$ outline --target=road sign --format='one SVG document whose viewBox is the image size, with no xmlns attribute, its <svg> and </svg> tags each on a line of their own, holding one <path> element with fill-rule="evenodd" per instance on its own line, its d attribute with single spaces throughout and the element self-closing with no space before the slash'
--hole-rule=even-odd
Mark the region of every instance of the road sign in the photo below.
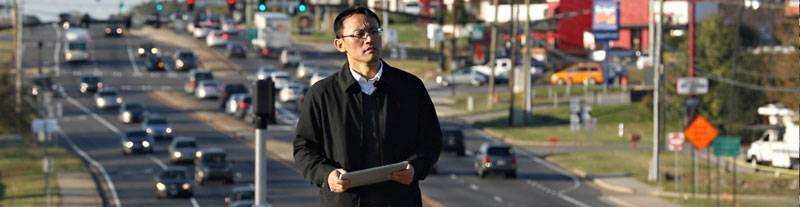
<svg viewBox="0 0 800 207">
<path fill-rule="evenodd" d="M 53 162 L 52 158 L 48 157 L 47 157 L 43 159 L 43 172 L 46 173 L 51 173 L 53 170 Z"/>
<path fill-rule="evenodd" d="M 31 127 L 33 131 L 33 132 L 37 133 L 44 132 L 54 132 L 59 130 L 57 123 L 55 119 L 34 119 L 32 122 Z"/>
<path fill-rule="evenodd" d="M 686 138 L 694 145 L 696 149 L 701 150 L 708 146 L 714 139 L 718 135 L 718 131 L 702 116 L 697 116 L 688 127 L 684 130 L 684 134 Z"/>
<path fill-rule="evenodd" d="M 594 35 L 596 42 L 600 42 L 618 40 L 619 38 L 619 3 L 615 1 L 593 1 L 592 24 L 592 31 Z"/>
<path fill-rule="evenodd" d="M 669 137 L 668 135 L 669 140 L 668 149 L 671 151 L 682 151 L 682 147 L 685 139 L 683 133 L 669 133 Z"/>
<path fill-rule="evenodd" d="M 714 153 L 717 156 L 726 156 L 735 157 L 739 155 L 740 147 L 740 137 L 736 136 L 719 136 L 713 141 Z"/>
<path fill-rule="evenodd" d="M 706 94 L 708 91 L 708 79 L 704 77 L 696 77 L 692 78 L 688 77 L 683 77 L 678 79 L 677 84 L 677 93 L 680 95 L 697 95 Z"/>
</svg>

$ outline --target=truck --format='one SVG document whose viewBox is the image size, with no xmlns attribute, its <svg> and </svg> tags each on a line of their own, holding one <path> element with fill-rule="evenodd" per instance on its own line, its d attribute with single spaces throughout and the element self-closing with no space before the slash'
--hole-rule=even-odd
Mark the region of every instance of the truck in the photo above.
<svg viewBox="0 0 800 207">
<path fill-rule="evenodd" d="M 280 54 L 282 50 L 291 46 L 289 38 L 291 34 L 291 19 L 287 14 L 274 12 L 259 12 L 254 14 L 254 19 L 256 34 L 255 38 L 251 40 L 251 44 L 261 55 L 265 56 L 276 55 Z"/>
<path fill-rule="evenodd" d="M 88 61 L 90 56 L 89 50 L 88 50 L 90 43 L 90 37 L 89 33 L 86 29 L 82 28 L 71 28 L 65 30 L 65 34 L 64 38 L 63 49 L 64 57 L 65 61 L 69 62 Z"/>
<path fill-rule="evenodd" d="M 758 139 L 752 143 L 750 147 L 747 151 L 747 161 L 754 165 L 761 164 L 784 168 L 797 169 L 800 156 L 800 131 L 798 127 L 798 113 L 790 109 L 785 108 L 782 104 L 770 104 L 758 108 L 758 114 L 767 117 L 769 125 Z"/>
<path fill-rule="evenodd" d="M 508 75 L 507 73 L 511 68 L 511 58 L 497 58 L 495 61 L 495 68 L 494 75 L 499 76 Z M 541 63 L 533 58 L 531 58 L 531 68 L 530 72 L 532 76 L 537 77 L 541 76 L 543 72 L 543 67 Z M 488 64 L 486 65 L 479 65 L 471 66 L 471 69 L 489 77 L 491 73 L 491 68 Z M 517 69 L 521 70 L 521 66 L 516 66 Z M 518 62 L 521 63 L 521 61 Z"/>
</svg>

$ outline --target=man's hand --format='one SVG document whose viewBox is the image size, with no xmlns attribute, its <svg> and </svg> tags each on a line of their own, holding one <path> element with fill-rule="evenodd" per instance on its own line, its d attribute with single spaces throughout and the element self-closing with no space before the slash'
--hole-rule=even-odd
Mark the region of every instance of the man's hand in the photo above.
<svg viewBox="0 0 800 207">
<path fill-rule="evenodd" d="M 350 186 L 350 181 L 348 180 L 340 180 L 339 178 L 341 174 L 343 174 L 347 173 L 347 171 L 343 169 L 336 169 L 329 173 L 327 180 L 329 188 L 332 192 L 340 193 L 346 191 Z"/>
<path fill-rule="evenodd" d="M 408 164 L 405 170 L 402 170 L 396 171 L 388 175 L 387 178 L 406 185 L 410 184 L 413 180 L 414 176 L 414 167 L 410 164 Z"/>
</svg>

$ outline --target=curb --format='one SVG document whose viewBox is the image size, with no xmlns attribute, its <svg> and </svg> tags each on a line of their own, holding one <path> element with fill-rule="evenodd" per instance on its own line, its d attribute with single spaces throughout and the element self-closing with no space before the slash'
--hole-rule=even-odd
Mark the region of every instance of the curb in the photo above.
<svg viewBox="0 0 800 207">
<path fill-rule="evenodd" d="M 619 206 L 626 207 L 637 207 L 637 206 L 627 202 L 625 200 L 618 198 L 614 196 L 607 196 L 606 199 L 611 202 Z"/>
<path fill-rule="evenodd" d="M 633 194 L 635 193 L 635 190 L 632 189 L 627 187 L 617 186 L 614 185 L 606 182 L 601 179 L 592 179 L 594 183 L 603 188 L 608 190 L 618 192 L 618 193 Z"/>
<path fill-rule="evenodd" d="M 633 194 L 636 192 L 632 188 L 621 186 L 614 185 L 600 179 L 594 178 L 589 178 L 595 184 L 603 189 L 620 193 L 629 194 Z M 550 157 L 546 157 L 545 160 L 576 175 L 581 178 L 588 178 L 588 175 L 585 171 L 578 169 L 574 168 L 554 159 Z"/>
</svg>

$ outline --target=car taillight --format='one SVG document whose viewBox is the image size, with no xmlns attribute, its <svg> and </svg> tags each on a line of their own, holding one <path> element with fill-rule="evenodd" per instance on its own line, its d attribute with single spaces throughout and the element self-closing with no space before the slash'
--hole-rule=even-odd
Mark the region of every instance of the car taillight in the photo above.
<svg viewBox="0 0 800 207">
<path fill-rule="evenodd" d="M 226 33 L 222 35 L 223 40 L 224 39 L 228 39 L 229 35 Z"/>
<path fill-rule="evenodd" d="M 277 116 L 278 115 L 278 111 L 274 111 L 274 115 Z"/>
<path fill-rule="evenodd" d="M 164 63 L 163 62 L 159 62 L 158 65 L 159 68 L 163 68 L 164 67 Z"/>
<path fill-rule="evenodd" d="M 238 104 L 240 108 L 246 108 L 248 104 L 245 102 L 241 102 Z"/>
<path fill-rule="evenodd" d="M 490 157 L 484 157 L 483 160 L 484 163 L 488 163 L 492 161 L 491 160 Z"/>
<path fill-rule="evenodd" d="M 190 84 L 191 87 L 195 87 L 196 86 L 196 82 L 195 81 L 191 81 Z"/>
<path fill-rule="evenodd" d="M 265 48 L 264 49 L 263 48 L 261 52 L 263 53 L 261 54 L 267 55 L 269 52 L 269 50 Z"/>
<path fill-rule="evenodd" d="M 211 26 L 213 24 L 211 20 L 207 20 L 206 23 L 206 25 Z"/>
<path fill-rule="evenodd" d="M 510 163 L 516 163 L 516 159 L 517 158 L 513 157 L 510 159 Z"/>
</svg>

